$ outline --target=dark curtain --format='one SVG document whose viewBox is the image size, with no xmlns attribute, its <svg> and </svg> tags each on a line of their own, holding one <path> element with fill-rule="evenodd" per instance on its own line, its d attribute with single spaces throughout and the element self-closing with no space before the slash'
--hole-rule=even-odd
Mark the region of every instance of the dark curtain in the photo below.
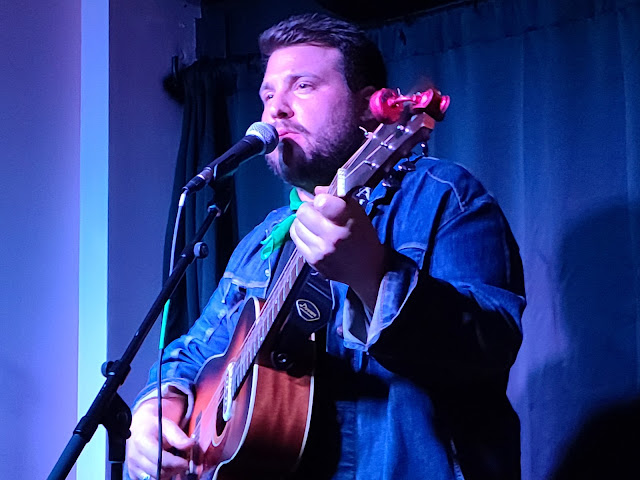
<svg viewBox="0 0 640 480">
<path fill-rule="evenodd" d="M 176 79 L 174 95 L 182 99 L 184 104 L 181 140 L 176 165 L 173 193 L 165 238 L 164 279 L 168 278 L 171 245 L 178 200 L 184 185 L 214 159 L 230 147 L 231 138 L 228 99 L 236 90 L 236 78 L 231 68 L 213 61 L 204 59 L 196 62 L 179 73 Z M 167 342 L 186 332 L 199 316 L 222 273 L 238 237 L 235 216 L 235 202 L 232 197 L 231 205 L 214 223 L 204 238 L 209 248 L 209 257 L 195 261 L 188 269 L 183 280 L 172 297 L 167 325 Z M 191 241 L 206 216 L 209 204 L 217 198 L 221 199 L 233 193 L 233 178 L 217 185 L 214 190 L 209 187 L 189 195 L 184 207 L 176 247 L 176 259 L 187 242 Z"/>
<path fill-rule="evenodd" d="M 246 56 L 240 61 L 201 59 L 185 69 L 173 80 L 172 95 L 184 103 L 183 123 L 171 204 L 166 232 L 164 270 L 166 279 L 169 265 L 171 240 L 179 195 L 183 186 L 209 163 L 245 135 L 247 128 L 254 122 L 260 120 L 261 104 L 257 93 L 262 79 L 262 65 L 259 56 Z M 265 213 L 288 202 L 288 188 L 268 170 L 263 157 L 259 156 L 241 165 L 233 179 L 215 187 L 217 194 L 230 194 L 232 199 L 230 207 L 225 214 L 217 219 L 205 238 L 210 250 L 209 257 L 190 266 L 184 279 L 172 297 L 166 340 L 171 341 L 187 331 L 199 316 L 222 275 L 229 257 L 238 241 L 264 218 Z M 189 196 L 185 206 L 176 252 L 181 252 L 185 242 L 191 240 L 206 216 L 207 208 L 215 192 L 208 187 Z"/>
<path fill-rule="evenodd" d="M 571 478 L 617 478 L 621 468 L 636 471 L 634 452 L 640 447 L 638 426 L 640 386 L 640 0 L 490 0 L 467 3 L 397 21 L 369 30 L 382 49 L 390 71 L 390 85 L 407 91 L 431 81 L 452 98 L 446 120 L 437 125 L 429 144 L 432 155 L 465 165 L 494 193 L 505 211 L 520 246 L 525 268 L 528 306 L 523 319 L 524 342 L 511 376 L 508 393 L 522 421 L 522 479 Z M 236 177 L 238 224 L 241 236 L 262 219 L 268 210 L 284 202 L 283 188 L 258 159 L 241 168 Z M 232 130 L 236 132 L 259 118 L 260 103 L 256 93 L 260 79 L 260 69 L 251 64 L 233 64 L 237 90 L 228 100 Z M 215 280 L 191 273 L 190 284 L 200 293 Z M 204 216 L 203 207 L 191 217 L 191 224 Z M 195 168 L 181 177 L 187 180 Z"/>
<path fill-rule="evenodd" d="M 522 467 L 524 480 L 549 479 L 557 469 L 559 478 L 615 478 L 622 467 L 636 476 L 639 470 L 628 450 L 640 448 L 640 287 L 640 2 L 636 0 L 595 0 L 569 1 L 496 0 L 464 5 L 373 30 L 390 68 L 390 84 L 408 90 L 428 78 L 452 98 L 445 121 L 436 126 L 430 145 L 432 154 L 466 165 L 489 189 L 503 206 L 521 248 L 525 270 L 528 306 L 523 319 L 524 342 L 511 376 L 509 393 L 522 421 Z M 617 419 L 604 430 L 598 418 Z"/>
</svg>

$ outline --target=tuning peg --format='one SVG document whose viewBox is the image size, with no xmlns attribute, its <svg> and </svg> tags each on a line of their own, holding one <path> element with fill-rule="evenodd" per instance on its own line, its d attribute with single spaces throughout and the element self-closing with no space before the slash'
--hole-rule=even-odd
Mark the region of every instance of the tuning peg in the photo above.
<svg viewBox="0 0 640 480">
<path fill-rule="evenodd" d="M 448 108 L 450 103 L 450 96 L 446 95 L 444 96 L 442 96 L 440 104 L 440 112 L 444 114 Z"/>
<path fill-rule="evenodd" d="M 425 92 L 419 92 L 412 96 L 412 100 L 414 103 L 416 108 L 420 109 L 424 109 L 428 106 L 432 99 L 434 95 L 433 89 L 429 89 Z"/>
<path fill-rule="evenodd" d="M 359 126 L 360 129 L 363 133 L 366 138 L 369 138 L 372 134 L 373 133 L 369 131 L 365 128 L 361 126 Z"/>
<path fill-rule="evenodd" d="M 370 99 L 370 109 L 376 120 L 382 123 L 389 124 L 397 122 L 400 118 L 402 111 L 402 107 L 396 100 L 401 97 L 394 91 L 388 88 L 384 88 L 375 92 Z"/>
</svg>

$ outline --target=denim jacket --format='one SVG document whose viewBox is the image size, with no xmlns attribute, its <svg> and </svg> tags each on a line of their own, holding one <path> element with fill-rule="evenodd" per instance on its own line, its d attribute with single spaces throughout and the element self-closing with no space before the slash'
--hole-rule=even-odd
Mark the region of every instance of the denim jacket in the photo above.
<svg viewBox="0 0 640 480">
<path fill-rule="evenodd" d="M 431 158 L 418 158 L 415 171 L 407 172 L 398 191 L 379 185 L 371 191 L 365 208 L 388 252 L 387 264 L 374 311 L 369 313 L 346 285 L 331 281 L 334 314 L 326 332 L 326 352 L 319 360 L 310 435 L 296 478 L 345 480 L 452 479 L 516 479 L 520 477 L 519 421 L 506 396 L 507 377 L 522 340 L 520 318 L 525 305 L 523 272 L 518 248 L 503 213 L 492 196 L 461 166 Z M 163 385 L 172 385 L 185 393 L 193 404 L 193 381 L 206 358 L 224 351 L 235 326 L 243 300 L 249 296 L 264 297 L 274 270 L 273 259 L 260 260 L 260 242 L 291 211 L 285 207 L 274 211 L 240 242 L 202 315 L 188 333 L 168 346 L 162 368 Z M 157 371 L 155 365 L 139 400 L 152 394 Z"/>
</svg>

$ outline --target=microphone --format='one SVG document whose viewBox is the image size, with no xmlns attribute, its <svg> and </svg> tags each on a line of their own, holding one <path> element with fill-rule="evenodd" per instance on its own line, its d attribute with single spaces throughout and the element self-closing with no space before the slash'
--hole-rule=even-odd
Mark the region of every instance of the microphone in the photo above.
<svg viewBox="0 0 640 480">
<path fill-rule="evenodd" d="M 200 173 L 191 179 L 182 189 L 188 193 L 194 192 L 199 190 L 212 181 L 220 180 L 234 174 L 240 165 L 245 161 L 257 155 L 269 153 L 275 149 L 279 142 L 279 137 L 277 131 L 272 125 L 262 122 L 255 122 L 248 129 L 244 137 L 222 155 L 217 158 L 203 169 Z"/>
</svg>

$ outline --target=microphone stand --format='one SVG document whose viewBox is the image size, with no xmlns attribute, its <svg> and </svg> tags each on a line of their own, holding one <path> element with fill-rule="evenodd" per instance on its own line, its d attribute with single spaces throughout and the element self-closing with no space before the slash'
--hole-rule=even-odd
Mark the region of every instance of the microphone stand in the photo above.
<svg viewBox="0 0 640 480">
<path fill-rule="evenodd" d="M 119 360 L 105 362 L 102 366 L 102 374 L 107 378 L 86 414 L 78 423 L 71 438 L 50 474 L 47 480 L 61 480 L 66 478 L 85 446 L 91 439 L 100 423 L 106 428 L 108 436 L 108 457 L 111 464 L 111 480 L 122 480 L 126 440 L 130 436 L 131 414 L 130 408 L 116 391 L 124 382 L 131 369 L 131 363 L 164 307 L 164 305 L 177 287 L 188 267 L 196 258 L 205 258 L 208 254 L 208 247 L 202 240 L 206 232 L 215 219 L 226 210 L 230 202 L 230 193 L 222 199 L 223 208 L 218 207 L 215 203 L 209 204 L 207 216 L 194 238 L 183 250 L 170 275 L 133 338 Z"/>
</svg>

